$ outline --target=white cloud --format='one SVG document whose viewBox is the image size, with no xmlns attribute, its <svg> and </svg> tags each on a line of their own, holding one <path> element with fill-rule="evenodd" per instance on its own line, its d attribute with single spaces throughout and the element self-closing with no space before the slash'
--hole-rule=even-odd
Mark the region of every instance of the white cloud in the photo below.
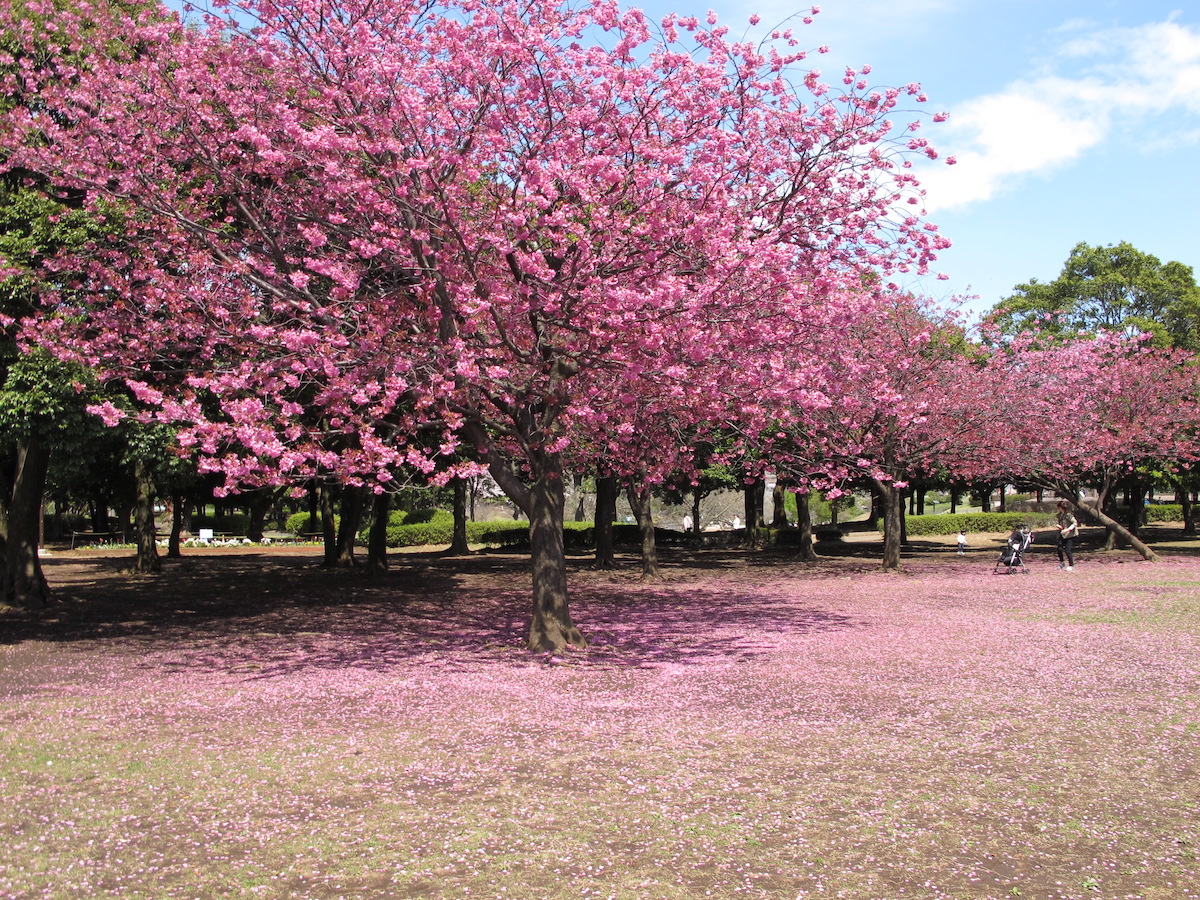
<svg viewBox="0 0 1200 900">
<path fill-rule="evenodd" d="M 937 131 L 936 143 L 940 150 L 959 159 L 957 166 L 927 168 L 922 175 L 930 211 L 960 207 L 990 198 L 1022 178 L 1068 165 L 1107 140 L 1130 140 L 1144 149 L 1196 142 L 1200 125 L 1200 29 L 1169 21 L 1130 28 L 1084 31 L 1082 23 L 1072 23 L 1073 35 L 1063 40 L 1039 77 L 1012 83 L 1000 92 L 973 99 L 951 110 L 951 121 Z"/>
</svg>

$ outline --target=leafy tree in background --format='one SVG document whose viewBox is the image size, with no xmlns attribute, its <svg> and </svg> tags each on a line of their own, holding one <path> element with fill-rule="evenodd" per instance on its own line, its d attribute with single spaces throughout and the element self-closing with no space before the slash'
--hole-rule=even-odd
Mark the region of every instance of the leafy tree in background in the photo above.
<svg viewBox="0 0 1200 900">
<path fill-rule="evenodd" d="M 1017 286 L 1015 294 L 994 307 L 989 317 L 993 325 L 1009 337 L 1027 331 L 1068 336 L 1079 333 L 1118 332 L 1130 335 L 1150 333 L 1160 345 L 1172 345 L 1194 351 L 1200 349 L 1200 293 L 1191 267 L 1178 262 L 1163 263 L 1155 256 L 1139 251 L 1126 241 L 1115 245 L 1095 246 L 1080 242 L 1071 252 L 1059 277 L 1045 284 L 1035 280 Z"/>
</svg>

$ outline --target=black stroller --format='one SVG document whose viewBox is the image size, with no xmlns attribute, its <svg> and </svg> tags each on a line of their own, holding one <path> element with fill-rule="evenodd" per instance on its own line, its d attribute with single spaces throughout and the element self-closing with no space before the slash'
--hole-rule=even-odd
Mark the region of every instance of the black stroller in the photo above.
<svg viewBox="0 0 1200 900">
<path fill-rule="evenodd" d="M 1033 533 L 1028 525 L 1022 524 L 1012 532 L 1007 541 L 993 570 L 993 574 L 1012 574 L 1018 570 L 1029 575 L 1029 570 L 1024 562 L 1024 555 L 1033 541 Z"/>
</svg>

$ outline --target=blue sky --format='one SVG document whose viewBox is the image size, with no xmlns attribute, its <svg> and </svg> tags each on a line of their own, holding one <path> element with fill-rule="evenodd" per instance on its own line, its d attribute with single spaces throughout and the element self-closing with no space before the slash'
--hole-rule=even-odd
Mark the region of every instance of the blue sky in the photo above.
<svg viewBox="0 0 1200 900">
<path fill-rule="evenodd" d="M 1196 0 L 905 0 L 819 0 L 820 12 L 807 27 L 795 20 L 804 46 L 830 45 L 830 53 L 811 58 L 834 85 L 846 65 L 872 65 L 871 78 L 881 85 L 920 82 L 929 96 L 929 112 L 948 111 L 951 120 L 922 130 L 944 156 L 957 156 L 957 166 L 939 166 L 925 177 L 929 217 L 955 245 L 940 256 L 938 268 L 951 278 L 915 283 L 912 287 L 943 301 L 954 295 L 979 294 L 968 309 L 986 310 L 1033 276 L 1044 282 L 1056 278 L 1073 246 L 1081 241 L 1101 246 L 1126 240 L 1144 252 L 1200 268 L 1200 2 Z M 753 12 L 762 16 L 762 28 L 808 8 L 781 0 L 656 0 L 633 4 L 656 16 L 669 9 L 702 16 L 711 7 L 736 34 Z"/>
</svg>

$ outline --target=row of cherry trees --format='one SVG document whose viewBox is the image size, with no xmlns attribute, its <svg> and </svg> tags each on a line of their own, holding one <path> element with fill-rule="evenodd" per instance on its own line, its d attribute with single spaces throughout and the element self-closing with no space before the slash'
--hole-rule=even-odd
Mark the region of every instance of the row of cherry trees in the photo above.
<svg viewBox="0 0 1200 900">
<path fill-rule="evenodd" d="M 1186 459 L 1191 432 L 1141 418 L 1151 388 L 1181 424 L 1192 422 L 1189 370 L 1151 350 L 1105 342 L 1060 346 L 970 344 L 946 312 L 925 307 L 891 283 L 901 274 L 926 271 L 946 241 L 923 217 L 912 159 L 937 156 L 900 105 L 925 101 L 918 87 L 872 87 L 868 68 L 846 71 L 831 88 L 786 30 L 758 44 L 733 39 L 718 22 L 671 16 L 659 24 L 613 3 L 374 2 L 370 0 L 257 0 L 186 26 L 156 5 L 29 3 L 0 12 L 17 46 L 1 61 L 10 107 L 2 122 L 9 170 L 37 180 L 105 224 L 98 238 L 42 261 L 42 307 L 15 323 L 25 342 L 86 366 L 129 393 L 95 407 L 107 422 L 131 415 L 171 425 L 180 449 L 225 476 L 228 489 L 330 478 L 382 492 L 413 476 L 442 481 L 486 468 L 530 520 L 534 583 L 529 646 L 545 650 L 587 643 L 570 617 L 563 540 L 564 470 L 594 470 L 646 485 L 693 465 L 698 444 L 732 445 L 729 455 L 779 467 L 799 489 L 870 477 L 889 504 L 885 566 L 899 564 L 898 490 L 921 472 L 1039 473 L 1073 487 L 1101 466 L 1135 465 L 1146 453 Z M 1129 419 L 1092 420 L 1116 396 L 1127 396 Z M 1118 383 L 1106 375 L 1117 363 L 1132 368 Z"/>
</svg>

